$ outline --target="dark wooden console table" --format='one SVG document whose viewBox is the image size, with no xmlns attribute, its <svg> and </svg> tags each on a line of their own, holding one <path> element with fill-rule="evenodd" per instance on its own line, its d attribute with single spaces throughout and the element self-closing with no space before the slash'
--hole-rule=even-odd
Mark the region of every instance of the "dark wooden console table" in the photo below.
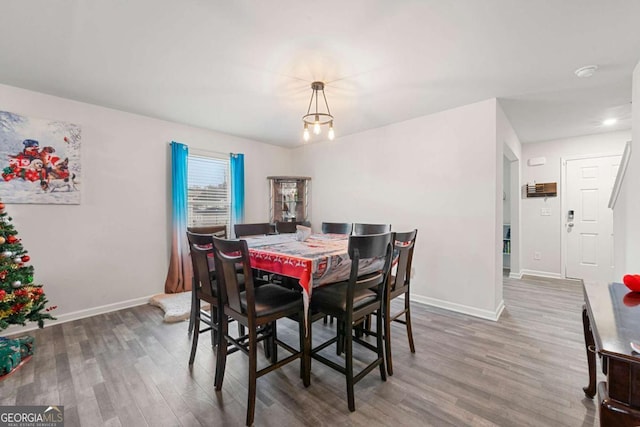
<svg viewBox="0 0 640 427">
<path fill-rule="evenodd" d="M 640 354 L 634 352 L 629 345 L 632 341 L 640 344 L 640 295 L 631 292 L 622 283 L 585 283 L 583 287 L 585 300 L 583 311 L 583 321 L 589 373 L 589 385 L 583 389 L 588 398 L 593 398 L 596 393 L 596 353 L 601 357 L 602 370 L 608 380 L 599 383 L 597 389 L 600 406 L 600 423 L 602 427 L 610 426 L 623 427 L 640 425 Z"/>
</svg>

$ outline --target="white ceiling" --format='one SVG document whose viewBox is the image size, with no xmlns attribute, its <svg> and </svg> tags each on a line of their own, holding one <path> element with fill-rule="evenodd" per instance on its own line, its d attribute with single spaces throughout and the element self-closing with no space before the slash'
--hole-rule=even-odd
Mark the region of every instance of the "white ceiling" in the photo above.
<svg viewBox="0 0 640 427">
<path fill-rule="evenodd" d="M 0 83 L 286 146 L 302 145 L 302 116 L 307 110 L 313 80 L 327 81 L 326 93 L 338 137 L 494 97 L 498 98 L 523 143 L 630 128 L 632 70 L 640 58 L 640 0 L 370 0 L 309 2 L 301 0 L 243 1 L 213 0 L 0 0 Z M 592 78 L 580 79 L 574 75 L 574 69 L 594 63 L 600 68 Z M 605 129 L 600 122 L 607 117 L 618 117 L 618 124 Z"/>
</svg>

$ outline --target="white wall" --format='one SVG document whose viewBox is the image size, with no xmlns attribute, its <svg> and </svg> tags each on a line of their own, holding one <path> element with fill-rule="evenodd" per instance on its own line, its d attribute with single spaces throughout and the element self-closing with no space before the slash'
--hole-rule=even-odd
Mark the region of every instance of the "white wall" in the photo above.
<svg viewBox="0 0 640 427">
<path fill-rule="evenodd" d="M 496 99 L 486 101 L 340 138 L 334 141 L 306 145 L 295 150 L 296 174 L 312 176 L 312 217 L 314 229 L 318 230 L 322 221 L 391 223 L 394 230 L 402 231 L 415 228 L 419 229 L 413 264 L 412 299 L 487 318 L 496 318 L 500 310 L 495 297 L 499 285 L 501 294 L 501 229 L 496 228 L 497 205 L 501 213 L 502 185 L 497 176 L 502 169 L 502 152 L 498 153 L 496 147 Z"/>
<path fill-rule="evenodd" d="M 511 253 L 508 257 L 511 276 L 519 277 L 520 267 L 520 201 L 518 194 L 520 175 L 518 166 L 521 158 L 521 145 L 516 133 L 498 102 L 496 119 L 497 141 L 497 153 L 499 162 L 504 162 L 506 157 L 509 161 L 508 181 L 503 177 L 499 178 L 510 195 L 507 201 L 508 205 L 508 221 L 503 217 L 504 203 L 497 207 L 496 226 L 501 232 L 499 243 L 501 253 L 502 247 L 502 225 L 508 222 L 511 226 L 510 240 L 511 248 Z M 502 302 L 502 265 L 498 265 L 499 282 L 496 288 L 495 303 Z M 498 260 L 502 262 L 504 256 Z M 502 173 L 507 173 L 505 168 Z"/>
<path fill-rule="evenodd" d="M 616 241 L 614 250 L 615 262 L 615 276 L 621 281 L 624 274 L 640 274 L 640 199 L 638 189 L 640 181 L 640 133 L 640 108 L 636 108 L 640 103 L 640 63 L 637 64 L 633 74 L 632 102 L 635 107 L 632 110 L 632 152 L 621 189 L 614 210 L 614 230 Z"/>
<path fill-rule="evenodd" d="M 163 292 L 169 258 L 170 186 L 170 153 L 168 142 L 175 140 L 193 147 L 225 153 L 232 152 L 245 152 L 246 218 L 248 222 L 268 220 L 268 188 L 266 176 L 290 174 L 291 150 L 206 130 L 149 118 L 6 86 L 0 85 L 1 109 L 23 115 L 71 122 L 82 126 L 82 193 L 80 205 L 7 205 L 7 210 L 26 250 L 30 253 L 35 271 L 35 281 L 42 284 L 52 305 L 59 306 L 53 314 L 63 321 L 112 309 L 146 302 L 148 296 Z"/>
<path fill-rule="evenodd" d="M 546 198 L 521 198 L 522 234 L 522 251 L 521 258 L 523 274 L 531 274 L 550 277 L 563 277 L 564 272 L 561 265 L 561 258 L 562 252 L 561 241 L 563 212 L 561 212 L 561 158 L 580 155 L 622 153 L 625 144 L 631 137 L 630 131 L 615 132 L 528 144 L 522 144 L 522 160 L 521 165 L 522 185 L 529 183 L 558 182 L 558 196 Z M 546 164 L 539 166 L 528 166 L 527 160 L 536 157 L 546 157 Z M 551 216 L 540 216 L 542 207 L 550 209 Z M 540 252 L 541 260 L 534 260 L 534 252 Z"/>
<path fill-rule="evenodd" d="M 509 224 L 511 219 L 510 210 L 511 192 L 510 183 L 511 165 L 511 161 L 503 155 L 503 191 L 504 193 L 502 206 L 503 212 L 503 224 Z"/>
</svg>

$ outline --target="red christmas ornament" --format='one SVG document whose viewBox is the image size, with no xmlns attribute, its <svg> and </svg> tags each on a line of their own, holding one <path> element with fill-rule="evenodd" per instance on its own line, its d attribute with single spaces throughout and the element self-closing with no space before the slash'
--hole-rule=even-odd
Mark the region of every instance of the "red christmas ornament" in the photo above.
<svg viewBox="0 0 640 427">
<path fill-rule="evenodd" d="M 25 263 L 29 261 L 30 259 L 31 258 L 27 255 L 23 255 L 21 258 L 22 262 L 26 262 Z"/>
<path fill-rule="evenodd" d="M 8 273 L 8 271 L 4 270 L 5 271 L 0 271 L 0 280 L 4 280 L 6 277 Z"/>
<path fill-rule="evenodd" d="M 18 241 L 18 239 L 13 235 L 8 235 L 6 239 L 10 245 Z"/>
<path fill-rule="evenodd" d="M 65 136 L 64 139 L 65 142 L 69 142 L 68 138 Z"/>
<path fill-rule="evenodd" d="M 0 210 L 4 209 L 5 208 L 5 204 L 1 202 L 0 203 Z"/>
</svg>

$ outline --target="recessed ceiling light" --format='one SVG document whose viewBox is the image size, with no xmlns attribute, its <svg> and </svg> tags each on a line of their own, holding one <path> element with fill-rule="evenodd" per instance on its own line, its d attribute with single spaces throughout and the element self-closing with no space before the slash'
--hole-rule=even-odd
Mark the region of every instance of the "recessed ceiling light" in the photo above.
<svg viewBox="0 0 640 427">
<path fill-rule="evenodd" d="M 610 118 L 605 120 L 601 123 L 605 126 L 610 126 L 618 122 L 616 118 Z"/>
<path fill-rule="evenodd" d="M 575 75 L 581 78 L 591 77 L 595 72 L 598 68 L 598 66 L 596 65 L 588 65 L 575 70 Z"/>
</svg>

